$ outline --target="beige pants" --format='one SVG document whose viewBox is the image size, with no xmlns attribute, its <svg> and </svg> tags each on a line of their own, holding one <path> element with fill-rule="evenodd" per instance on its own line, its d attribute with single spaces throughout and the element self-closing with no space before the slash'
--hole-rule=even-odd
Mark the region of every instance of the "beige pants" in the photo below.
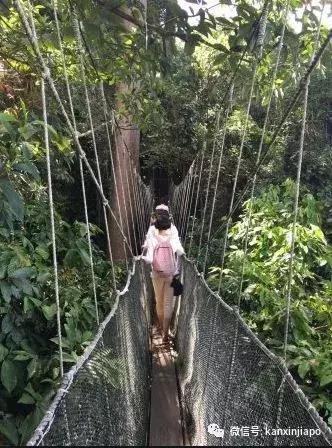
<svg viewBox="0 0 332 448">
<path fill-rule="evenodd" d="M 167 334 L 169 327 L 174 307 L 174 295 L 173 297 L 174 290 L 170 285 L 172 281 L 172 277 L 164 278 L 160 277 L 153 273 L 152 279 L 155 295 L 156 305 L 156 309 L 159 322 L 164 334 Z"/>
</svg>

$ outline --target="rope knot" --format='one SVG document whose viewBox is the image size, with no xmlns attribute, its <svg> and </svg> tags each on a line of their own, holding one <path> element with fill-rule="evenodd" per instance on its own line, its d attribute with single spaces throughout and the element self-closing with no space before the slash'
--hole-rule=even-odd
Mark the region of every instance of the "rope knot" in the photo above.
<svg viewBox="0 0 332 448">
<path fill-rule="evenodd" d="M 104 200 L 103 198 L 103 206 L 107 207 L 109 205 L 109 201 L 105 198 Z"/>
</svg>

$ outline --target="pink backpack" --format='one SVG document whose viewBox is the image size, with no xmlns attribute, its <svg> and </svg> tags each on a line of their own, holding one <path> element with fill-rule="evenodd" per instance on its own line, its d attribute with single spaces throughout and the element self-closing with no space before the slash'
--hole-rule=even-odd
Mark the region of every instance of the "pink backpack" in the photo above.
<svg viewBox="0 0 332 448">
<path fill-rule="evenodd" d="M 154 250 L 152 266 L 153 270 L 161 277 L 169 277 L 174 275 L 176 271 L 176 262 L 174 253 L 171 244 L 169 240 L 164 241 L 157 236 L 158 243 Z"/>
</svg>

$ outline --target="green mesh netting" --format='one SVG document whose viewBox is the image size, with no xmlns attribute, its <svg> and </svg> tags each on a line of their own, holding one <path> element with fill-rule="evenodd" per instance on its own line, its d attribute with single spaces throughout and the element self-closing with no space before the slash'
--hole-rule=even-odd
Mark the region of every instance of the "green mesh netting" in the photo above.
<svg viewBox="0 0 332 448">
<path fill-rule="evenodd" d="M 149 347 L 149 336 L 151 309 L 151 293 L 147 279 L 147 274 L 142 262 L 137 262 L 132 276 L 128 280 L 126 292 L 118 297 L 114 308 L 102 325 L 94 341 L 87 350 L 81 362 L 64 377 L 63 383 L 51 407 L 27 445 L 57 446 L 70 445 L 78 446 L 109 445 L 147 445 L 149 421 L 150 381 L 151 367 Z"/>
<path fill-rule="evenodd" d="M 178 320 L 177 339 L 178 359 L 177 364 L 185 429 L 191 445 L 227 445 L 236 446 L 259 445 L 307 446 L 311 445 L 324 446 L 332 444 L 331 432 L 308 401 L 291 376 L 276 357 L 261 343 L 235 311 L 227 305 L 209 289 L 190 262 L 183 261 L 184 289 Z M 225 431 L 223 437 L 214 435 L 215 427 L 208 428 L 212 423 Z M 310 429 L 316 433 L 309 436 L 302 431 Z M 281 402 L 279 424 L 277 416 L 279 404 Z M 279 428 L 279 434 L 275 435 L 271 430 Z M 279 400 L 282 389 L 283 399 Z M 283 379 L 283 387 L 280 388 Z"/>
</svg>

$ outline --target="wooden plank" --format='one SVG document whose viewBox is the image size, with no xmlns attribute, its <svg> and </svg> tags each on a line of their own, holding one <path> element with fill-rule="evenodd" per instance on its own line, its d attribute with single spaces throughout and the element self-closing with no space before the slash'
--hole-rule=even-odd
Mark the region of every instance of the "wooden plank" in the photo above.
<svg viewBox="0 0 332 448">
<path fill-rule="evenodd" d="M 174 357 L 175 353 L 168 347 L 162 343 L 161 337 L 155 328 L 152 335 L 152 348 L 153 352 L 152 369 L 151 409 L 150 422 L 150 437 L 149 446 L 183 446 L 183 438 L 176 377 L 174 362 Z"/>
</svg>

